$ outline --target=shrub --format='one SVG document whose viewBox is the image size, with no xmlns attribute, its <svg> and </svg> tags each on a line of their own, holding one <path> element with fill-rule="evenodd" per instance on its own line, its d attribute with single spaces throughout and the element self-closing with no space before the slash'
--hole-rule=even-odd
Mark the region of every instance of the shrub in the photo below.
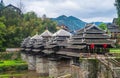
<svg viewBox="0 0 120 78">
<path fill-rule="evenodd" d="M 16 67 L 15 65 L 15 70 L 18 71 L 27 70 L 28 68 L 28 66 L 26 65 L 17 65 Z"/>
</svg>

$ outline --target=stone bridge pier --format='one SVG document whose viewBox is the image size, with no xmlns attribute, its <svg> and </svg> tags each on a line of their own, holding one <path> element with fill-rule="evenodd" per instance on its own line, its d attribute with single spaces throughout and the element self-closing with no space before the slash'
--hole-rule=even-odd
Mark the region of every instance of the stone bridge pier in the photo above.
<svg viewBox="0 0 120 78">
<path fill-rule="evenodd" d="M 36 56 L 31 54 L 28 54 L 28 70 L 36 70 Z"/>
<path fill-rule="evenodd" d="M 65 75 L 70 73 L 70 59 L 65 59 L 55 60 L 56 58 L 53 59 L 53 60 L 49 60 L 49 77 L 52 77 L 57 78 L 57 77 Z"/>
<path fill-rule="evenodd" d="M 40 74 L 42 76 L 49 76 L 49 64 L 48 59 L 42 56 L 37 55 L 36 58 L 36 72 Z"/>
</svg>

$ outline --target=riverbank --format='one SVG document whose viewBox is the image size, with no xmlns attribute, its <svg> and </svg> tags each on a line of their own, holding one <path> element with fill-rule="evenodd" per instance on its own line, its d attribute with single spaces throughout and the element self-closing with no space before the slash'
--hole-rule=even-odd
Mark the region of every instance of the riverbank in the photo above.
<svg viewBox="0 0 120 78">
<path fill-rule="evenodd" d="M 5 61 L 0 61 L 0 72 L 1 74 L 8 71 L 17 71 L 18 72 L 19 71 L 28 70 L 28 66 L 26 62 L 19 60 L 20 61 L 16 60 L 3 60 Z"/>
<path fill-rule="evenodd" d="M 40 77 L 40 75 L 34 71 L 30 71 L 26 70 L 27 71 L 15 72 L 17 71 L 7 72 L 5 73 L 0 75 L 0 78 L 50 78 L 48 77 Z"/>
<path fill-rule="evenodd" d="M 28 70 L 28 65 L 25 61 L 21 60 L 20 53 L 21 52 L 1 52 L 0 55 L 0 75 L 6 73 L 6 72 L 10 72 L 14 71 L 18 72 L 26 70 Z"/>
</svg>

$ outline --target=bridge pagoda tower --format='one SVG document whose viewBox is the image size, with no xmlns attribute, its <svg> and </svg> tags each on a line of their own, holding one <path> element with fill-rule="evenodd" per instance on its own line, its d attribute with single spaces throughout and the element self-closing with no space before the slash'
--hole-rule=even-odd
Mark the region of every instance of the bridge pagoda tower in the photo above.
<svg viewBox="0 0 120 78">
<path fill-rule="evenodd" d="M 38 37 L 39 41 L 38 39 L 33 45 L 34 45 L 33 52 L 37 52 L 36 59 L 36 72 L 40 74 L 42 76 L 48 76 L 49 74 L 49 62 L 47 58 L 48 57 L 47 54 L 46 54 L 43 52 L 44 48 L 45 50 L 46 42 L 48 42 L 48 40 L 52 37 L 52 33 L 50 31 L 46 30 L 40 35 L 39 39 Z M 41 37 L 42 38 L 40 38 L 40 37 Z"/>
<path fill-rule="evenodd" d="M 68 44 L 67 48 L 64 49 L 56 53 L 59 54 L 66 56 L 65 55 L 67 56 L 71 56 L 73 59 L 73 63 L 75 64 L 79 64 L 79 59 L 80 55 L 84 54 L 82 55 L 85 55 L 82 57 L 87 57 L 91 52 L 91 54 L 95 53 L 100 54 L 104 54 L 108 52 L 109 52 L 109 48 L 110 48 L 114 47 L 114 43 L 111 39 L 110 41 L 110 37 L 107 33 L 106 35 L 106 32 L 102 30 L 93 24 L 91 25 L 87 25 L 83 28 L 77 31 L 75 35 L 72 36 L 68 42 L 69 46 Z"/>
<path fill-rule="evenodd" d="M 49 76 L 51 77 L 55 77 L 55 78 L 61 75 L 67 74 L 62 72 L 62 71 L 66 70 L 67 72 L 71 69 L 68 68 L 70 68 L 68 63 L 65 62 L 69 60 L 68 58 L 61 58 L 58 54 L 57 56 L 57 52 L 63 48 L 64 48 L 68 45 L 66 45 L 67 43 L 67 39 L 69 39 L 71 35 L 72 34 L 63 29 L 61 29 L 59 30 L 55 33 L 54 33 L 52 38 L 51 38 L 49 42 L 48 40 L 46 47 L 45 45 L 45 50 L 43 52 L 47 54 L 48 54 L 49 58 L 48 56 L 49 63 L 49 67 L 50 65 L 49 70 Z"/>
</svg>

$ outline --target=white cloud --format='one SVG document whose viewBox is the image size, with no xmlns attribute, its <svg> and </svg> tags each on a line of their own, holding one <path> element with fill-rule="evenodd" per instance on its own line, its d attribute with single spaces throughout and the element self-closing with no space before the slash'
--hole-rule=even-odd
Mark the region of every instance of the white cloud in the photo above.
<svg viewBox="0 0 120 78">
<path fill-rule="evenodd" d="M 112 22 L 113 20 L 113 18 L 109 18 L 108 16 L 108 18 L 102 17 L 93 17 L 95 18 L 90 18 L 84 19 L 83 17 L 83 21 L 87 21 L 88 23 L 91 22 L 96 22 L 97 19 L 98 21 L 99 22 L 104 22 L 102 21 L 107 22 Z"/>
<path fill-rule="evenodd" d="M 25 8 L 26 12 L 31 11 L 35 11 L 38 15 L 39 16 L 43 16 L 41 15 L 45 14 L 49 17 L 56 17 L 61 15 L 65 15 L 69 16 L 70 15 L 75 16 L 84 20 L 89 21 L 87 22 L 92 21 L 111 21 L 114 17 L 118 16 L 116 14 L 116 10 L 114 6 L 114 4 L 115 0 L 103 0 L 105 1 L 99 0 L 22 0 L 22 1 L 25 6 Z M 4 0 L 6 4 L 9 4 L 10 3 L 15 5 L 19 3 L 19 0 Z"/>
</svg>

